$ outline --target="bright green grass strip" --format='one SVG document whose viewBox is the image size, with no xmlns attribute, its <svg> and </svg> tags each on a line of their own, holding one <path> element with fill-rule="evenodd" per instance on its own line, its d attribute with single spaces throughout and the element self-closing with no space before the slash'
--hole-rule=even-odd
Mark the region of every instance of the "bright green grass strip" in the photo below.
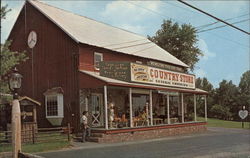
<svg viewBox="0 0 250 158">
<path fill-rule="evenodd" d="M 241 122 L 233 121 L 228 121 L 211 118 L 208 118 L 208 125 L 206 126 L 211 127 L 217 127 L 232 128 L 242 128 L 242 124 Z M 249 122 L 245 122 L 244 125 L 244 129 L 250 129 L 250 124 Z M 200 121 L 204 121 L 206 120 L 202 117 L 198 117 L 197 120 Z"/>
</svg>

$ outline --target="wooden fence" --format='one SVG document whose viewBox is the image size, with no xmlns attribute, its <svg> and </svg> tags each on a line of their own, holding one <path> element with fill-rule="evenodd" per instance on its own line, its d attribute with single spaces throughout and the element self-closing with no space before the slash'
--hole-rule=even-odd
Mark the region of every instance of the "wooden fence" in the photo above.
<svg viewBox="0 0 250 158">
<path fill-rule="evenodd" d="M 32 144 L 39 143 L 47 142 L 64 141 L 70 141 L 71 139 L 71 128 L 69 123 L 67 127 L 48 128 L 40 128 L 36 129 L 33 125 L 31 129 L 28 129 L 22 130 L 21 135 L 22 143 L 34 143 Z M 10 131 L 0 131 L 0 145 L 9 144 L 11 144 L 11 138 L 12 132 Z"/>
</svg>

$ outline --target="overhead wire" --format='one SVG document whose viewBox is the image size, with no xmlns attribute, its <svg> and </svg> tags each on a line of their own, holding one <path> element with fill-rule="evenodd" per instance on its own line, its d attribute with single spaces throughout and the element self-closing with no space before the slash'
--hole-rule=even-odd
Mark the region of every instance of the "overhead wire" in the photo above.
<svg viewBox="0 0 250 158">
<path fill-rule="evenodd" d="M 245 47 L 249 49 L 250 47 L 249 45 L 246 45 L 238 42 L 234 40 L 232 40 L 230 39 L 219 35 L 211 32 L 205 32 L 211 34 L 212 34 L 217 37 L 231 42 L 240 46 L 241 46 Z"/>
<path fill-rule="evenodd" d="M 179 20 L 172 18 L 169 17 L 158 12 L 148 8 L 140 6 L 140 5 L 132 3 L 128 1 L 125 1 L 128 3 L 143 9 L 155 14 L 156 14 L 162 17 L 165 17 L 176 20 L 176 21 L 180 21 Z M 116 49 L 116 50 L 125 48 L 134 47 L 141 45 L 145 45 L 150 43 L 152 42 L 144 42 L 146 43 L 141 43 L 132 45 L 128 45 L 123 47 L 112 48 L 115 49 Z M 215 34 L 212 34 L 218 37 L 219 38 L 230 41 L 231 42 L 235 42 L 233 43 L 237 44 L 241 46 L 248 47 L 250 46 L 245 45 L 233 40 L 219 36 Z M 104 46 L 104 47 L 111 46 L 119 45 L 129 43 L 137 42 L 138 41 L 142 41 L 146 39 L 140 39 L 142 40 L 137 40 L 125 42 L 112 44 Z M 225 19 L 226 20 L 230 20 L 248 15 L 249 14 L 244 14 L 236 17 Z M 136 51 L 133 53 L 137 53 L 141 51 L 149 49 L 154 46 L 150 46 L 152 47 L 142 49 L 142 50 Z M 238 23 L 240 23 L 244 21 L 242 20 L 243 21 L 238 21 L 233 23 L 233 24 Z M 217 23 L 220 21 L 209 24 L 205 24 L 208 25 L 212 25 Z M 218 28 L 224 27 L 228 25 L 224 25 L 222 26 L 218 26 Z M 204 30 L 203 32 L 207 33 L 211 33 L 212 32 L 207 32 Z M 212 29 L 216 29 L 217 27 L 216 28 L 212 28 Z M 246 20 L 245 18 L 244 22 Z M 182 8 L 184 7 L 179 7 Z M 202 32 L 197 32 L 200 33 Z M 187 8 L 186 10 L 188 10 Z M 182 21 L 181 23 L 183 23 Z"/>
<path fill-rule="evenodd" d="M 189 12 L 195 13 L 199 13 L 198 11 L 196 12 L 186 8 L 179 6 L 169 2 L 170 1 L 161 1 L 167 4 L 169 4 L 178 8 L 184 9 L 185 10 Z M 215 22 L 199 26 L 194 27 L 198 30 L 203 29 L 204 29 L 204 28 L 218 23 L 221 21 L 217 21 Z M 234 20 L 232 19 L 234 19 L 243 17 L 249 15 L 249 13 L 246 13 L 232 18 L 224 19 L 224 21 Z M 200 15 L 202 14 L 198 14 Z"/>
<path fill-rule="evenodd" d="M 125 46 L 123 47 L 113 48 L 111 48 L 115 50 L 122 49 L 132 47 L 138 46 L 141 45 L 151 44 L 153 42 L 149 41 L 151 42 L 147 42 L 133 45 Z"/>
<path fill-rule="evenodd" d="M 172 19 L 181 23 L 184 24 L 183 22 L 177 19 L 172 18 L 158 12 L 154 10 L 141 6 L 137 4 L 133 3 L 129 1 L 124 1 L 122 2 L 126 2 L 133 5 L 148 11 L 155 14 L 160 16 L 163 17 L 167 18 Z"/>
<path fill-rule="evenodd" d="M 193 11 L 187 8 L 182 7 L 169 2 L 170 1 L 161 1 L 164 3 L 169 4 L 178 8 L 184 9 L 185 10 L 189 12 L 195 13 L 199 13 L 194 11 Z"/>
<path fill-rule="evenodd" d="M 220 22 L 218 21 L 211 23 L 199 26 L 196 27 L 197 30 L 200 30 L 205 28 L 206 27 L 217 24 L 218 23 Z M 246 15 L 250 15 L 248 14 L 244 14 L 236 17 L 225 19 L 223 20 L 226 21 L 233 20 L 234 19 L 246 16 Z"/>
<path fill-rule="evenodd" d="M 146 38 L 144 39 L 136 40 L 123 42 L 119 43 L 117 43 L 101 46 L 104 47 L 108 47 L 118 45 L 130 43 L 138 42 L 139 41 L 143 41 L 148 40 Z"/>
<path fill-rule="evenodd" d="M 231 42 L 235 42 L 233 43 L 237 44 L 241 46 L 248 47 L 250 46 L 247 46 L 236 41 L 226 38 L 219 36 L 215 34 L 214 33 L 215 36 L 222 39 L 227 40 Z M 127 2 L 131 4 L 133 4 L 138 7 L 142 8 L 149 11 L 158 15 L 163 16 L 163 15 L 157 12 L 147 8 L 139 6 L 140 5 L 136 5 L 133 3 L 126 1 Z M 240 15 L 240 17 L 245 16 L 245 13 L 244 15 Z M 212 33 L 210 32 L 204 32 L 207 33 Z M 170 18 L 169 16 L 168 18 Z M 171 19 L 173 19 L 172 17 Z M 183 23 L 182 21 L 181 23 Z"/>
<path fill-rule="evenodd" d="M 142 52 L 142 51 L 150 49 L 157 46 L 156 44 L 154 45 L 140 50 L 138 50 L 134 52 L 131 53 L 134 54 L 134 55 L 140 53 L 138 52 Z"/>
<path fill-rule="evenodd" d="M 229 23 L 215 16 L 200 9 L 194 6 L 189 4 L 190 3 L 185 2 L 182 0 L 177 0 L 177 1 L 182 3 L 196 10 L 198 10 L 198 11 L 203 13 L 206 14 L 206 15 L 211 17 L 221 22 L 226 24 L 231 27 L 240 31 L 246 34 L 250 35 L 250 33 L 244 30 Z"/>
<path fill-rule="evenodd" d="M 200 33 L 213 30 L 216 29 L 228 26 L 229 25 L 222 25 L 220 26 L 219 26 L 212 28 L 204 30 L 199 31 L 196 33 Z M 243 20 L 231 23 L 232 24 L 237 24 L 245 22 L 250 20 L 250 19 L 245 19 Z"/>
</svg>

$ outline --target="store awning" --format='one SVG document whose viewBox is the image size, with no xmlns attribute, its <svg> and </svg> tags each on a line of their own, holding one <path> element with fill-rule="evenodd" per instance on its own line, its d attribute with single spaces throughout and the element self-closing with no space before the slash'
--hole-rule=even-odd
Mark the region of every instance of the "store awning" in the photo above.
<svg viewBox="0 0 250 158">
<path fill-rule="evenodd" d="M 134 83 L 118 80 L 101 76 L 100 76 L 98 72 L 93 72 L 81 70 L 79 70 L 80 72 L 80 76 L 79 74 L 80 80 L 80 88 L 89 88 L 93 87 L 93 88 L 102 86 L 106 85 L 113 86 L 117 86 L 135 88 L 140 88 L 156 90 L 161 90 L 179 92 L 196 94 L 205 95 L 209 94 L 207 93 L 209 92 L 196 88 L 197 89 L 192 89 L 176 88 L 170 87 L 158 86 L 147 84 Z"/>
</svg>

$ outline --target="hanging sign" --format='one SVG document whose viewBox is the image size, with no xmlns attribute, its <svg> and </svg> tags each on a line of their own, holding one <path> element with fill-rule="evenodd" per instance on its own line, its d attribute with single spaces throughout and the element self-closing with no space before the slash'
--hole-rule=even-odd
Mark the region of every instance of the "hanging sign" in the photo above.
<svg viewBox="0 0 250 158">
<path fill-rule="evenodd" d="M 153 84 L 158 85 L 166 86 L 177 87 L 186 88 L 195 89 L 195 76 L 193 75 L 182 73 L 170 71 L 162 69 L 139 64 L 131 63 L 131 81 L 136 82 Z"/>
<path fill-rule="evenodd" d="M 239 110 L 238 114 L 241 119 L 245 119 L 248 115 L 248 111 L 246 110 Z"/>
<path fill-rule="evenodd" d="M 159 68 L 149 66 L 135 63 L 125 62 L 100 62 L 100 75 L 102 76 L 120 80 L 130 82 L 142 83 L 147 84 L 151 84 L 159 86 L 175 87 L 191 89 L 195 89 L 195 76 L 193 75 L 179 72 L 171 71 Z"/>
</svg>

